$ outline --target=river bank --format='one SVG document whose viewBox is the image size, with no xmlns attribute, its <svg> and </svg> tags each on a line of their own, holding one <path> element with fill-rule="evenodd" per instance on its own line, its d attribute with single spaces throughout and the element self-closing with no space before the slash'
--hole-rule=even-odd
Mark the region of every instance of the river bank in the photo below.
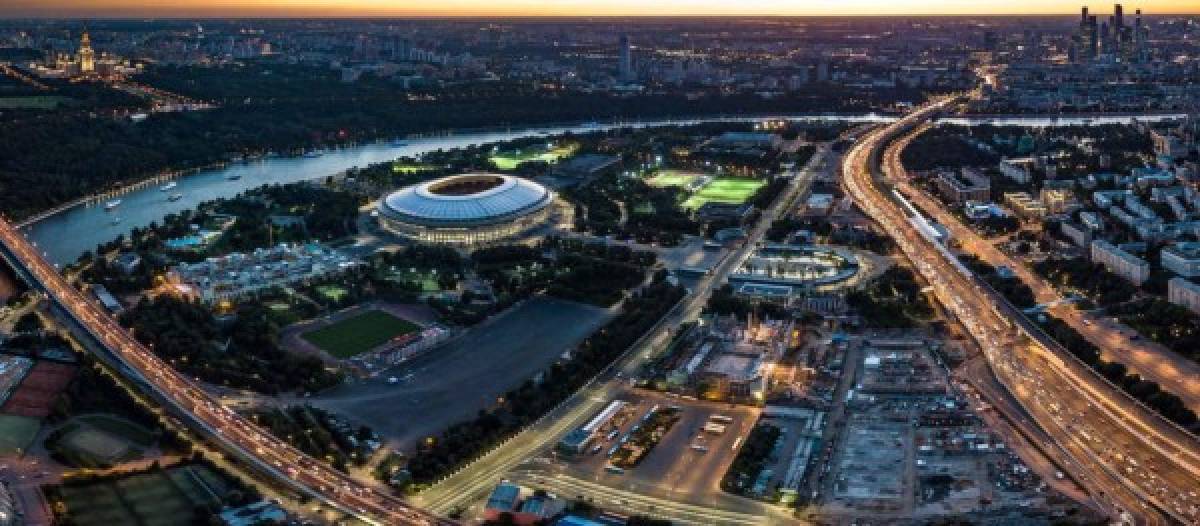
<svg viewBox="0 0 1200 526">
<path fill-rule="evenodd" d="M 47 255 L 52 262 L 64 265 L 74 262 L 83 253 L 129 232 L 136 227 L 144 227 L 170 214 L 194 208 L 202 202 L 230 197 L 265 184 L 285 184 L 328 177 L 350 169 L 438 150 L 446 150 L 487 143 L 508 141 L 537 136 L 598 132 L 622 128 L 641 128 L 659 126 L 682 126 L 705 123 L 754 121 L 769 119 L 822 122 L 887 122 L 894 117 L 877 113 L 855 115 L 819 114 L 703 117 L 575 123 L 549 126 L 537 125 L 471 131 L 451 130 L 435 134 L 416 134 L 396 139 L 357 144 L 328 150 L 320 155 L 281 156 L 267 155 L 236 162 L 224 162 L 210 168 L 189 170 L 169 178 L 176 186 L 165 192 L 159 185 L 143 181 L 129 185 L 119 194 L 121 203 L 111 208 L 91 206 L 104 201 L 91 196 L 36 215 L 33 220 L 22 222 L 22 229 Z M 1094 117 L 1020 116 L 973 118 L 952 117 L 943 122 L 970 124 L 1000 124 L 999 119 L 1018 125 L 1034 126 L 1095 125 L 1143 120 L 1158 120 L 1171 116 L 1153 115 L 1127 115 L 1100 120 Z"/>
</svg>

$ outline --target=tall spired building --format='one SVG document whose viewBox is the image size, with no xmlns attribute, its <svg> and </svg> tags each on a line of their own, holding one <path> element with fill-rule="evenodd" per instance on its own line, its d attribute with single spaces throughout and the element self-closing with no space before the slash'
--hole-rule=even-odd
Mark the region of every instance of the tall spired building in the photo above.
<svg viewBox="0 0 1200 526">
<path fill-rule="evenodd" d="M 84 31 L 81 37 L 80 46 L 78 52 L 78 60 L 80 72 L 86 74 L 91 73 L 95 71 L 95 53 L 91 46 L 90 37 L 88 32 Z"/>
<path fill-rule="evenodd" d="M 36 75 L 43 78 L 89 79 L 93 80 L 118 78 L 141 72 L 141 67 L 132 65 L 127 61 L 106 53 L 97 53 L 93 48 L 89 32 L 85 29 L 81 34 L 77 50 L 73 53 L 59 53 L 47 58 L 45 62 L 29 64 L 29 69 Z"/>
</svg>

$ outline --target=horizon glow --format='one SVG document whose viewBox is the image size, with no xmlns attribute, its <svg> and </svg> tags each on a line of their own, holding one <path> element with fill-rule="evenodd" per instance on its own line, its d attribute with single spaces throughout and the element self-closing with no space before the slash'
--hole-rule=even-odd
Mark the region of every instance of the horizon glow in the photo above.
<svg viewBox="0 0 1200 526">
<path fill-rule="evenodd" d="M 654 16 L 857 16 L 948 15 L 1027 15 L 1077 14 L 1081 6 L 1090 2 L 1075 0 L 801 0 L 660 0 L 651 3 L 635 0 L 445 0 L 432 4 L 410 0 L 6 0 L 0 8 L 0 17 L 96 17 L 100 18 L 141 17 L 505 17 Z M 1200 0 L 1142 0 L 1125 4 L 1127 13 L 1139 8 L 1148 14 L 1200 14 Z M 1091 3 L 1092 13 L 1103 14 L 1112 11 L 1112 3 Z"/>
</svg>

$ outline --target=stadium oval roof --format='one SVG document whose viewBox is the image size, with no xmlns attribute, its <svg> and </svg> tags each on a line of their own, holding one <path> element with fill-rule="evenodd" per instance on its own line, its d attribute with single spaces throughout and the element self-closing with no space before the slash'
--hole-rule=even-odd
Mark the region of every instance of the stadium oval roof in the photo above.
<svg viewBox="0 0 1200 526">
<path fill-rule="evenodd" d="M 431 228 L 462 228 L 503 223 L 540 210 L 549 205 L 554 195 L 542 185 L 526 179 L 500 174 L 477 173 L 450 176 L 403 188 L 389 195 L 380 202 L 379 209 L 381 214 L 391 219 Z"/>
</svg>

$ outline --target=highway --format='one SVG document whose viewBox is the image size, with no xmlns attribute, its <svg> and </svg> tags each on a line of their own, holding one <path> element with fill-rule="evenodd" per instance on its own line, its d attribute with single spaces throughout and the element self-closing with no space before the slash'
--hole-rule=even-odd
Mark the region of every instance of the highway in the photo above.
<svg viewBox="0 0 1200 526">
<path fill-rule="evenodd" d="M 710 507 L 680 502 L 672 499 L 648 495 L 644 492 L 614 487 L 589 480 L 560 473 L 549 474 L 537 471 L 518 471 L 510 474 L 515 481 L 572 498 L 581 496 L 594 502 L 597 506 L 628 514 L 657 517 L 670 520 L 674 524 L 716 525 L 761 525 L 791 521 L 782 510 L 770 517 L 763 514 L 751 514 L 717 509 Z M 699 473 L 704 476 L 716 477 L 711 473 Z"/>
<path fill-rule="evenodd" d="M 929 234 L 897 192 L 877 180 L 877 171 L 886 145 L 958 102 L 962 97 L 946 97 L 916 109 L 907 116 L 862 138 L 848 153 L 843 163 L 843 185 L 862 210 L 894 237 L 904 254 L 930 284 L 937 299 L 965 326 L 981 348 L 993 374 L 1052 441 L 1046 448 L 1053 459 L 1094 495 L 1106 513 L 1146 524 L 1195 523 L 1200 519 L 1200 456 L 1196 440 L 1145 408 L 1094 373 L 1034 326 L 1022 313 L 965 268 L 950 252 Z"/>
<path fill-rule="evenodd" d="M 182 419 L 193 431 L 208 438 L 222 450 L 250 465 L 255 471 L 339 510 L 371 524 L 405 524 L 420 525 L 451 524 L 455 522 L 436 517 L 374 487 L 364 484 L 301 452 L 221 404 L 218 400 L 164 362 L 115 321 L 102 306 L 69 283 L 35 246 L 30 243 L 5 219 L 0 219 L 0 253 L 18 275 L 32 287 L 46 295 L 64 318 L 68 327 L 81 344 L 99 351 L 100 359 L 114 367 L 116 371 L 162 405 L 167 412 Z"/>
<path fill-rule="evenodd" d="M 1101 350 L 1105 359 L 1123 363 L 1134 373 L 1160 384 L 1164 390 L 1180 396 L 1187 406 L 1200 412 L 1200 383 L 1194 380 L 1200 376 L 1200 365 L 1147 339 L 1133 340 L 1129 337 L 1135 332 L 1110 321 L 1106 317 L 1092 315 L 1079 310 L 1062 295 L 1053 285 L 1022 262 L 1003 252 L 966 225 L 925 192 L 911 184 L 900 158 L 901 153 L 912 140 L 927 128 L 923 125 L 890 144 L 884 154 L 883 161 L 890 183 L 921 210 L 947 229 L 961 249 L 978 257 L 994 267 L 1006 266 L 1026 285 L 1031 288 L 1039 304 L 1050 306 L 1047 310 L 1061 319 Z"/>
<path fill-rule="evenodd" d="M 830 154 L 830 145 L 824 144 L 819 147 L 805 167 L 793 174 L 791 182 L 783 194 L 762 214 L 758 223 L 748 233 L 744 244 L 725 258 L 670 312 L 608 369 L 562 404 L 537 422 L 491 452 L 418 495 L 413 502 L 442 515 L 466 508 L 472 501 L 481 497 L 508 473 L 530 458 L 551 447 L 560 436 L 582 425 L 620 392 L 618 373 L 623 377 L 634 376 L 651 356 L 669 342 L 675 328 L 687 321 L 697 318 L 707 302 L 713 287 L 722 284 L 727 277 L 752 251 L 763 237 L 773 221 L 791 207 L 797 195 L 812 182 L 815 168 Z"/>
</svg>

